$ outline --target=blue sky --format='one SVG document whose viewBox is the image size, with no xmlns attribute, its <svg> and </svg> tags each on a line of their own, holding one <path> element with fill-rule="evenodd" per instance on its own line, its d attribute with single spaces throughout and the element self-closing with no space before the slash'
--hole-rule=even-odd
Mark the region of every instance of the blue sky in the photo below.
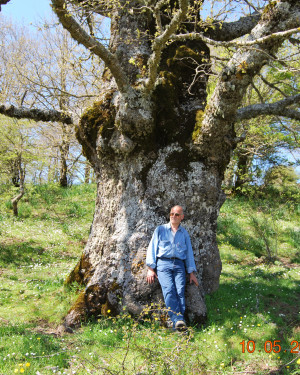
<svg viewBox="0 0 300 375">
<path fill-rule="evenodd" d="M 1 6 L 1 12 L 0 14 L 10 19 L 14 22 L 18 21 L 25 25 L 29 25 L 32 21 L 34 23 L 38 21 L 42 18 L 48 17 L 51 13 L 50 0 L 10 0 L 10 2 L 5 5 Z"/>
</svg>

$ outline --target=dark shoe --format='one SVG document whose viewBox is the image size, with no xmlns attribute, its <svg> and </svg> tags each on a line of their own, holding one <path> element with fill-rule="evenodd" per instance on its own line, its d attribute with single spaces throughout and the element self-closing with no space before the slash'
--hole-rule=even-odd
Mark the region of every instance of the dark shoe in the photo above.
<svg viewBox="0 0 300 375">
<path fill-rule="evenodd" d="M 186 331 L 187 329 L 186 323 L 182 320 L 178 320 L 175 324 L 175 330 L 179 331 L 180 332 Z"/>
</svg>

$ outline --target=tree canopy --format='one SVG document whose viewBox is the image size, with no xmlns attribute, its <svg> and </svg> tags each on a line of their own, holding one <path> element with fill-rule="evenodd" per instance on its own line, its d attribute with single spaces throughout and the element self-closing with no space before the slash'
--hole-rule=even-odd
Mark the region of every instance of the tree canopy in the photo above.
<svg viewBox="0 0 300 375">
<path fill-rule="evenodd" d="M 212 105 L 207 107 L 201 123 L 201 135 L 194 131 L 193 140 L 194 145 L 208 143 L 209 135 L 222 128 L 225 137 L 231 144 L 240 142 L 244 137 L 236 137 L 227 132 L 221 122 L 232 123 L 226 120 L 226 116 L 239 122 L 267 115 L 287 118 L 299 121 L 299 105 L 300 97 L 298 93 L 299 59 L 299 34 L 298 7 L 295 1 L 266 2 L 261 0 L 247 1 L 235 1 L 217 2 L 193 0 L 171 1 L 98 1 L 52 0 L 52 7 L 60 22 L 77 42 L 86 47 L 87 51 L 103 60 L 106 67 L 112 76 L 128 110 L 131 100 L 135 103 L 138 96 L 149 97 L 165 77 L 162 76 L 165 53 L 172 44 L 189 41 L 205 43 L 211 49 L 210 60 L 200 59 L 196 55 L 184 56 L 183 51 L 174 57 L 194 70 L 191 80 L 185 89 L 192 91 L 197 80 L 203 80 L 203 75 L 218 74 L 213 94 L 210 99 Z M 74 122 L 69 114 L 59 108 L 48 110 L 19 108 L 2 104 L 0 110 L 2 114 L 20 118 L 24 117 L 36 120 Z M 143 126 L 150 129 L 153 109 L 141 104 L 140 128 Z M 256 99 L 246 106 L 243 100 L 250 86 L 256 93 Z M 264 96 L 256 80 L 262 81 L 275 94 Z M 99 26 L 99 20 L 110 19 L 110 34 Z M 128 22 L 122 25 L 123 17 L 130 19 L 132 30 L 126 29 Z M 123 115 L 120 107 L 117 115 L 121 125 Z M 215 121 L 219 124 L 214 129 L 211 124 Z M 227 50 L 225 58 L 221 50 Z M 207 157 L 211 147 L 207 146 Z M 223 92 L 228 92 L 226 100 Z M 217 65 L 221 69 L 214 69 Z"/>
</svg>

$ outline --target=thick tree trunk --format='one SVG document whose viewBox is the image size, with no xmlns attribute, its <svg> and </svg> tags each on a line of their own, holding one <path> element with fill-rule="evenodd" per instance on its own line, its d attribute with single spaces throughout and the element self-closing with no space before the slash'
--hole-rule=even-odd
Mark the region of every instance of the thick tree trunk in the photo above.
<svg viewBox="0 0 300 375">
<path fill-rule="evenodd" d="M 87 286 L 71 309 L 65 322 L 69 326 L 75 325 L 88 316 L 106 314 L 109 309 L 113 315 L 119 313 L 124 305 L 131 314 L 139 314 L 148 303 L 163 300 L 159 285 L 147 285 L 145 278 L 146 274 L 145 260 L 147 247 L 155 227 L 166 222 L 170 207 L 176 204 L 184 205 L 186 213 L 184 225 L 190 233 L 199 277 L 202 281 L 200 289 L 194 286 L 187 286 L 187 316 L 190 321 L 201 322 L 205 319 L 206 311 L 203 294 L 217 289 L 221 270 L 221 263 L 216 241 L 216 228 L 219 209 L 225 199 L 221 189 L 221 179 L 215 168 L 209 169 L 201 162 L 189 160 L 189 154 L 177 142 L 150 154 L 141 153 L 133 157 L 117 158 L 113 162 L 101 165 L 102 173 L 98 175 L 98 192 L 92 230 L 82 258 L 69 277 L 68 282 L 77 281 Z"/>
<path fill-rule="evenodd" d="M 185 208 L 185 226 L 191 236 L 199 278 L 202 282 L 200 287 L 187 286 L 187 320 L 202 323 L 206 316 L 206 308 L 203 295 L 218 288 L 221 265 L 216 239 L 216 231 L 218 212 L 224 200 L 221 185 L 224 168 L 218 168 L 215 162 L 205 163 L 198 149 L 194 149 L 192 139 L 198 135 L 206 100 L 207 75 L 203 74 L 195 79 L 195 66 L 202 66 L 204 72 L 209 70 L 209 48 L 200 41 L 174 42 L 164 49 L 160 61 L 160 83 L 151 91 L 151 83 L 146 90 L 139 88 L 137 82 L 144 74 L 151 50 L 147 33 L 152 27 L 145 13 L 132 14 L 120 11 L 112 20 L 111 50 L 115 53 L 130 82 L 130 87 L 123 84 L 122 78 L 118 78 L 122 90 L 118 90 L 108 72 L 104 74 L 105 82 L 101 98 L 82 117 L 77 132 L 77 138 L 83 147 L 83 151 L 96 173 L 98 185 L 96 208 L 91 233 L 82 258 L 69 277 L 67 282 L 77 281 L 86 287 L 66 316 L 65 325 L 72 326 L 79 324 L 81 320 L 93 315 L 117 314 L 125 306 L 130 313 L 138 315 L 148 303 L 163 300 L 159 284 L 148 285 L 145 278 L 147 269 L 145 262 L 147 247 L 156 226 L 167 221 L 170 208 L 177 203 Z M 135 35 L 137 30 L 145 30 L 145 37 L 128 39 L 128 35 Z M 132 46 L 124 45 L 123 40 L 129 40 Z"/>
<path fill-rule="evenodd" d="M 194 81 L 195 65 L 203 65 L 203 70 L 208 70 L 209 50 L 203 42 L 173 43 L 164 50 L 161 58 L 160 83 L 153 92 L 138 90 L 132 85 L 128 92 L 122 93 L 116 89 L 110 76 L 106 75 L 106 90 L 99 99 L 82 117 L 76 135 L 83 147 L 83 151 L 96 173 L 98 186 L 95 214 L 91 233 L 82 258 L 69 277 L 68 282 L 77 281 L 87 286 L 69 312 L 65 322 L 67 326 L 77 325 L 88 316 L 106 314 L 107 310 L 116 315 L 124 305 L 131 314 L 139 314 L 148 303 L 163 300 L 159 284 L 147 285 L 145 278 L 146 270 L 145 260 L 147 247 L 155 227 L 166 222 L 170 207 L 178 203 L 186 209 L 185 225 L 192 239 L 201 287 L 187 286 L 187 319 L 200 323 L 206 318 L 206 307 L 203 297 L 205 292 L 217 290 L 221 268 L 221 263 L 216 242 L 216 230 L 218 211 L 224 199 L 221 189 L 221 181 L 224 170 L 205 164 L 198 151 L 193 149 L 192 140 L 196 120 L 200 123 L 205 105 L 207 78 L 205 74 Z M 119 36 L 128 31 L 126 27 L 130 25 L 133 31 L 147 27 L 143 14 L 131 16 L 124 12 L 115 24 L 119 31 L 112 30 L 112 40 L 116 47 L 118 56 L 130 80 L 134 83 L 138 73 L 142 74 L 150 51 L 147 37 L 143 46 L 139 43 L 131 49 L 118 42 Z M 134 49 L 134 64 L 128 63 Z"/>
</svg>

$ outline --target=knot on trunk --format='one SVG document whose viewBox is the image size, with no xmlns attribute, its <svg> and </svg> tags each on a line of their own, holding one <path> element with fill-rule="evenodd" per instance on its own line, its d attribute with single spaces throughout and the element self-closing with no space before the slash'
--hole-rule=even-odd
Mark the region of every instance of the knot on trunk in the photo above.
<svg viewBox="0 0 300 375">
<path fill-rule="evenodd" d="M 109 146 L 117 153 L 123 153 L 127 154 L 131 152 L 134 148 L 135 144 L 130 138 L 123 134 L 118 131 L 114 131 L 114 132 L 111 139 L 109 143 Z"/>
<path fill-rule="evenodd" d="M 117 98 L 116 106 L 118 109 L 115 119 L 115 125 L 119 131 L 124 134 L 128 135 L 134 139 L 136 138 L 145 137 L 149 135 L 153 132 L 154 126 L 153 106 L 152 102 L 150 98 L 144 97 L 142 93 L 134 92 L 135 93 L 130 92 L 126 97 L 123 95 Z"/>
</svg>

